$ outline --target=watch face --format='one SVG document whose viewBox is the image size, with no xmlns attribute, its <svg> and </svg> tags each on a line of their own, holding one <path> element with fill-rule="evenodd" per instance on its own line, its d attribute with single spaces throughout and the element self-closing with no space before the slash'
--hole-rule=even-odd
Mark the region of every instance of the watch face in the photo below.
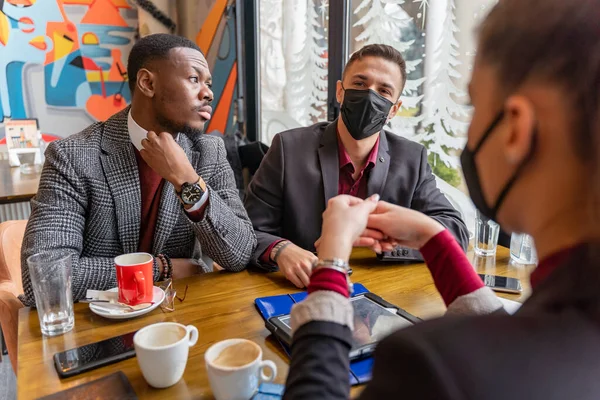
<svg viewBox="0 0 600 400">
<path fill-rule="evenodd" d="M 201 188 L 197 183 L 192 185 L 186 185 L 182 190 L 181 197 L 184 203 L 190 205 L 195 204 L 201 199 L 203 192 Z"/>
</svg>

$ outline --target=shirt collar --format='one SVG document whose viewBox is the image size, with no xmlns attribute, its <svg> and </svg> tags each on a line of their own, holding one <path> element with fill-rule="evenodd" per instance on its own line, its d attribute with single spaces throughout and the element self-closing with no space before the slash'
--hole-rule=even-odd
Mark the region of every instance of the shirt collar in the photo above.
<svg viewBox="0 0 600 400">
<path fill-rule="evenodd" d="M 148 131 L 143 128 L 134 120 L 132 116 L 131 111 L 129 111 L 128 116 L 128 130 L 131 141 L 137 150 L 140 151 L 144 148 L 141 143 L 143 139 L 147 137 Z M 174 136 L 175 141 L 178 141 L 179 133 Z"/>
<path fill-rule="evenodd" d="M 534 289 L 560 266 L 566 262 L 571 256 L 579 251 L 584 251 L 585 245 L 583 244 L 578 244 L 571 247 L 557 251 L 541 260 L 538 265 L 533 271 L 530 276 L 530 282 L 533 289 Z"/>
<path fill-rule="evenodd" d="M 144 148 L 141 143 L 143 139 L 147 137 L 147 133 L 148 131 L 144 129 L 136 123 L 131 114 L 131 111 L 129 111 L 128 116 L 128 130 L 131 141 L 137 150 L 140 151 Z"/>
<path fill-rule="evenodd" d="M 338 132 L 337 138 L 338 142 L 339 167 L 341 169 L 345 167 L 349 164 L 351 165 L 352 169 L 354 169 L 351 159 L 343 144 Z M 368 157 L 365 166 L 365 170 L 368 166 L 372 165 L 372 166 L 376 165 L 380 140 L 380 138 L 378 137 Z"/>
</svg>

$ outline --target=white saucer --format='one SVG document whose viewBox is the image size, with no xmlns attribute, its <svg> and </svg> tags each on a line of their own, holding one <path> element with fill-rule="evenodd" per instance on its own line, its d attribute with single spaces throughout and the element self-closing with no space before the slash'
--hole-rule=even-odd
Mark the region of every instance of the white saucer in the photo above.
<svg viewBox="0 0 600 400">
<path fill-rule="evenodd" d="M 110 319 L 128 319 L 140 316 L 148 313 L 152 311 L 158 307 L 164 301 L 165 297 L 165 293 L 160 287 L 154 286 L 153 289 L 153 304 L 149 307 L 145 308 L 141 310 L 124 312 L 109 312 L 104 309 L 103 305 L 107 303 L 90 303 L 89 307 L 92 312 L 100 316 Z M 119 288 L 113 288 L 108 291 L 117 292 Z"/>
</svg>

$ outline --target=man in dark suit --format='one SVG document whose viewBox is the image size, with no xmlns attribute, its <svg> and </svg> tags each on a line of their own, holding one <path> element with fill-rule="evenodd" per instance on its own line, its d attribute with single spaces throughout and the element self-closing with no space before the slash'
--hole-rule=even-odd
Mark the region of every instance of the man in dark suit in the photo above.
<svg viewBox="0 0 600 400">
<path fill-rule="evenodd" d="M 105 290 L 117 286 L 113 257 L 124 253 L 145 252 L 155 255 L 153 277 L 155 281 L 174 275 L 179 278 L 213 269 L 202 261 L 202 253 L 206 254 L 226 270 L 237 271 L 245 269 L 256 243 L 255 235 L 238 193 L 222 140 L 203 134 L 204 125 L 211 118 L 213 94 L 211 90 L 212 78 L 205 58 L 196 44 L 185 38 L 164 34 L 143 37 L 132 48 L 128 62 L 128 73 L 133 103 L 104 122 L 97 122 L 79 133 L 52 143 L 48 147 L 38 192 L 32 201 L 32 212 L 26 230 L 22 248 L 22 263 L 24 295 L 20 299 L 28 306 L 35 302 L 27 261 L 28 257 L 39 252 L 69 252 L 72 256 L 73 295 L 75 300 L 85 297 L 87 289 Z"/>
<path fill-rule="evenodd" d="M 415 209 L 433 217 L 449 229 L 465 250 L 468 242 L 468 232 L 459 212 L 455 210 L 437 187 L 423 146 L 383 130 L 384 124 L 396 114 L 401 105 L 400 97 L 406 80 L 406 66 L 401 54 L 389 45 L 367 45 L 352 55 L 344 70 L 342 81 L 337 82 L 337 99 L 341 104 L 341 117 L 331 123 L 319 123 L 310 127 L 294 129 L 276 135 L 268 152 L 248 188 L 245 200 L 245 205 L 256 232 L 258 243 L 253 260 L 260 266 L 272 269 L 278 266 L 282 273 L 299 288 L 308 284 L 313 261 L 317 258 L 312 252 L 321 230 L 321 216 L 329 199 L 339 194 L 346 194 L 364 198 L 378 193 L 384 201 Z"/>
</svg>

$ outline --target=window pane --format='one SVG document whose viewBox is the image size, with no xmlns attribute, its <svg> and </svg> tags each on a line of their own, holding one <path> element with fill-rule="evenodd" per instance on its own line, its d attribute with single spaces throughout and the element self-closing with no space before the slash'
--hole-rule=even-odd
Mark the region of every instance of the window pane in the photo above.
<svg viewBox="0 0 600 400">
<path fill-rule="evenodd" d="M 327 53 L 328 0 L 259 0 L 260 47 L 259 51 L 260 63 L 261 140 L 269 146 L 274 135 L 285 130 L 308 125 L 327 119 Z"/>
<path fill-rule="evenodd" d="M 351 5 L 352 15 L 350 39 L 350 50 L 355 51 L 369 43 L 383 43 L 393 46 L 403 54 L 407 64 L 407 81 L 401 98 L 403 105 L 397 116 L 388 123 L 388 129 L 394 133 L 422 143 L 428 148 L 430 162 L 435 174 L 453 186 L 466 192 L 459 169 L 458 157 L 465 142 L 470 113 L 466 88 L 468 83 L 475 45 L 474 28 L 497 0 L 353 0 Z"/>
</svg>

